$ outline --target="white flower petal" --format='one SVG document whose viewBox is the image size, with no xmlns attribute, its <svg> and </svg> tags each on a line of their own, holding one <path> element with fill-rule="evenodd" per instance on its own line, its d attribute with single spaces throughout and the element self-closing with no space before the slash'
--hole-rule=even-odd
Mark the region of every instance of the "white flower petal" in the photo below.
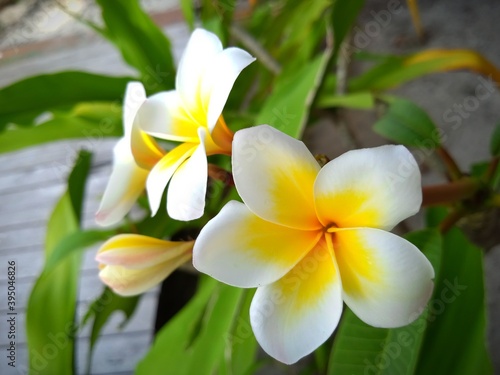
<svg viewBox="0 0 500 375">
<path fill-rule="evenodd" d="M 180 61 L 176 78 L 176 89 L 179 93 L 187 110 L 197 112 L 200 108 L 200 91 L 201 80 L 207 67 L 211 62 L 223 49 L 222 43 L 215 34 L 202 29 L 197 29 L 193 31 L 186 48 Z"/>
<path fill-rule="evenodd" d="M 164 191 L 172 176 L 183 162 L 193 154 L 197 147 L 197 144 L 187 143 L 183 143 L 167 153 L 154 167 L 149 174 L 147 178 L 146 185 L 150 207 L 153 216 L 156 214 L 159 208 Z"/>
<path fill-rule="evenodd" d="M 234 138 L 232 160 L 234 181 L 238 192 L 249 209 L 265 220 L 278 224 L 305 230 L 321 228 L 314 207 L 314 194 L 313 190 L 314 182 L 320 168 L 318 163 L 303 143 L 267 125 L 263 125 L 241 130 L 236 133 Z"/>
<path fill-rule="evenodd" d="M 115 224 L 121 220 L 129 211 L 144 190 L 148 171 L 137 166 L 131 153 L 129 143 L 127 139 L 123 138 L 116 144 L 114 150 L 113 169 L 98 210 L 96 214 L 96 221 L 99 225 L 106 226 Z"/>
<path fill-rule="evenodd" d="M 225 205 L 218 215 L 214 218 L 203 228 L 196 241 L 193 253 L 193 265 L 201 272 L 205 273 L 226 284 L 245 288 L 266 285 L 277 280 L 282 277 L 302 259 L 307 252 L 318 242 L 318 233 L 314 231 L 299 231 L 265 221 L 254 214 L 243 204 L 234 200 Z"/>
<path fill-rule="evenodd" d="M 342 228 L 357 227 L 371 227 L 389 230 L 401 221 L 413 215 L 419 211 L 422 199 L 420 171 L 414 158 L 404 146 L 383 146 L 375 148 L 350 151 L 333 160 L 323 167 L 318 176 L 314 187 L 315 201 L 319 219 L 326 226 L 335 225 Z"/>
<path fill-rule="evenodd" d="M 176 91 L 159 92 L 146 99 L 146 100 L 139 109 L 136 117 L 136 121 L 141 130 L 153 136 L 167 140 L 185 142 L 197 142 L 197 131 L 198 125 L 196 121 L 192 119 L 185 109 L 179 95 Z"/>
<path fill-rule="evenodd" d="M 235 81 L 242 70 L 256 59 L 244 50 L 233 47 L 226 49 L 220 53 L 211 61 L 202 78 L 201 85 L 201 99 L 204 110 L 207 114 L 207 125 L 210 132 L 211 133 L 216 124 L 218 119 L 221 114 Z"/>
<path fill-rule="evenodd" d="M 332 234 L 334 251 L 342 281 L 344 301 L 360 319 L 366 323 L 376 327 L 390 328 L 403 326 L 409 324 L 419 316 L 432 294 L 434 273 L 432 266 L 425 256 L 414 245 L 402 238 L 391 233 L 382 230 L 369 228 L 339 230 Z"/>
<path fill-rule="evenodd" d="M 264 287 L 258 288 L 251 305 L 250 312 L 251 325 L 257 341 L 268 354 L 280 361 L 287 364 L 291 364 L 315 350 L 328 339 L 337 326 L 342 310 L 343 304 L 341 294 L 341 281 L 333 260 L 323 238 L 314 249 L 283 278 L 272 284 Z"/>
<path fill-rule="evenodd" d="M 196 219 L 202 216 L 204 212 L 208 174 L 208 164 L 207 157 L 204 145 L 204 140 L 206 133 L 204 129 L 200 127 L 199 132 L 200 143 L 191 156 L 182 164 L 181 164 L 172 177 L 167 192 L 167 211 L 170 217 L 177 220 L 188 221 Z"/>
<path fill-rule="evenodd" d="M 133 122 L 138 110 L 143 103 L 146 99 L 146 93 L 142 83 L 138 82 L 129 82 L 127 85 L 124 101 L 123 108 L 123 124 L 125 136 L 129 140 L 132 129 Z"/>
</svg>

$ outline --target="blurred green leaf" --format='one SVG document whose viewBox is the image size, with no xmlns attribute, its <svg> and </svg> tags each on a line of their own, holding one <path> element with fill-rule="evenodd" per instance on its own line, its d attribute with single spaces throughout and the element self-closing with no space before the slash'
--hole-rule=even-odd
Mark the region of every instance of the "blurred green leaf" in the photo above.
<svg viewBox="0 0 500 375">
<path fill-rule="evenodd" d="M 170 321 L 160 331 L 151 350 L 139 364 L 136 370 L 136 375 L 151 374 L 161 368 L 164 374 L 186 375 L 190 374 L 209 375 L 215 373 L 225 353 L 227 343 L 227 336 L 233 324 L 242 295 L 243 290 L 218 283 L 214 280 L 206 277 L 201 277 L 201 285 L 198 291 L 188 304 Z"/>
<path fill-rule="evenodd" d="M 319 57 L 292 74 L 286 74 L 282 73 L 279 77 L 274 90 L 265 103 L 256 120 L 256 124 L 268 124 L 291 136 L 297 138 L 301 137 L 309 117 L 310 108 L 321 80 L 330 55 L 327 51 L 325 54 Z"/>
<path fill-rule="evenodd" d="M 186 350 L 189 346 L 191 342 L 191 338 L 195 335 L 198 327 L 203 316 L 204 310 L 212 294 L 216 290 L 217 282 L 213 279 L 206 277 L 202 277 L 196 294 L 182 310 L 158 332 L 153 345 L 151 349 L 148 353 L 139 363 L 136 369 L 136 375 L 146 375 L 153 374 L 160 367 L 165 374 L 176 374 L 176 370 L 177 366 L 187 366 L 182 359 Z"/>
<path fill-rule="evenodd" d="M 74 254 L 83 252 L 84 250 L 98 242 L 106 240 L 114 234 L 114 231 L 108 231 L 91 230 L 87 231 L 77 231 L 72 233 L 60 240 L 45 262 L 44 272 L 48 273 L 52 271 L 60 262 L 65 260 L 69 256 Z"/>
<path fill-rule="evenodd" d="M 429 321 L 416 374 L 452 374 L 456 375 L 483 374 L 493 374 L 492 368 L 486 346 L 486 315 L 483 258 L 483 252 L 471 243 L 459 229 L 453 228 L 444 236 L 442 265 L 437 280 L 433 303 L 431 303 L 432 317 Z"/>
<path fill-rule="evenodd" d="M 373 109 L 375 104 L 373 95 L 369 92 L 356 92 L 356 93 L 339 96 L 326 96 L 320 97 L 318 103 L 318 107 L 323 108 L 335 107 L 339 107 L 355 109 Z"/>
<path fill-rule="evenodd" d="M 484 82 L 487 90 L 491 91 L 495 86 L 494 82 L 500 82 L 500 71 L 488 60 L 484 56 L 473 50 L 461 49 L 432 49 L 405 56 L 387 56 L 381 63 L 359 76 L 354 78 L 349 81 L 349 91 L 382 90 L 386 90 L 397 86 L 422 76 L 434 73 L 466 69 L 491 77 L 491 82 Z"/>
<path fill-rule="evenodd" d="M 22 125 L 31 125 L 36 117 L 42 113 L 57 108 L 66 106 L 70 107 L 80 102 L 97 101 L 110 101 L 120 103 L 125 92 L 126 85 L 132 79 L 127 77 L 113 77 L 73 71 L 40 75 L 22 80 L 0 89 L 0 102 L 9 104 L 0 107 L 0 131 L 4 129 L 10 122 Z"/>
<path fill-rule="evenodd" d="M 492 156 L 500 156 L 500 124 L 497 124 L 497 125 L 494 130 L 490 140 L 490 152 Z"/>
<path fill-rule="evenodd" d="M 106 28 L 103 35 L 116 45 L 127 63 L 141 72 L 141 80 L 149 94 L 167 89 L 173 89 L 175 81 L 175 70 L 170 41 L 146 13 L 142 9 L 138 0 L 119 1 L 97 0 L 102 11 L 102 15 Z"/>
<path fill-rule="evenodd" d="M 335 375 L 363 375 L 367 374 L 376 375 L 387 375 L 391 374 L 406 375 L 414 374 L 422 344 L 425 330 L 431 316 L 427 310 L 415 321 L 408 326 L 392 329 L 386 329 L 371 327 L 360 320 L 350 309 L 346 308 L 342 318 L 341 323 L 336 334 L 328 368 L 328 374 Z M 442 243 L 440 234 L 435 230 L 429 229 L 412 233 L 407 236 L 408 240 L 416 245 L 428 257 L 437 273 L 440 267 L 440 260 Z"/>
<path fill-rule="evenodd" d="M 125 316 L 123 321 L 120 326 L 123 327 L 131 317 L 135 311 L 139 300 L 139 296 L 127 297 L 123 297 L 116 294 L 110 289 L 106 287 L 101 295 L 92 303 L 82 321 L 81 325 L 83 326 L 92 320 L 92 326 L 87 363 L 87 373 L 90 373 L 93 349 L 98 338 L 100 332 L 108 320 L 110 316 L 116 312 L 123 312 Z"/>
<path fill-rule="evenodd" d="M 230 29 L 236 5 L 236 0 L 201 0 L 199 3 L 200 18 L 203 28 L 216 34 L 220 39 L 224 45 L 227 45 L 230 35 Z"/>
<path fill-rule="evenodd" d="M 302 66 L 313 58 L 320 44 L 324 42 L 326 36 L 327 28 L 325 15 L 326 11 L 332 4 L 331 0 L 304 1 L 296 0 L 291 1 L 287 1 L 281 13 L 281 15 L 286 23 L 282 36 L 282 41 L 277 51 L 277 59 L 282 65 L 284 71 L 292 71 Z"/>
<path fill-rule="evenodd" d="M 62 261 L 49 273 L 44 270 L 36 281 L 29 298 L 26 313 L 26 325 L 29 354 L 30 374 L 69 374 L 74 373 L 74 338 L 78 328 L 74 320 L 76 309 L 78 280 L 82 255 L 77 252 L 67 257 Z M 45 248 L 45 255 L 46 261 L 50 258 L 59 242 L 67 236 L 77 231 L 80 225 L 80 219 L 86 178 L 90 168 L 91 154 L 86 152 L 81 152 L 73 170 L 68 178 L 68 188 L 57 204 L 49 220 Z"/>
<path fill-rule="evenodd" d="M 402 99 L 398 99 L 391 102 L 387 111 L 374 125 L 374 131 L 392 141 L 408 146 L 418 147 L 435 148 L 440 145 L 439 133 L 434 123 L 428 115 L 419 107 L 410 101 Z"/>
<path fill-rule="evenodd" d="M 113 103 L 83 103 L 77 105 L 74 109 L 68 112 L 60 112 L 52 114 L 50 119 L 36 126 L 30 127 L 17 127 L 0 132 L 0 153 L 15 151 L 26 147 L 64 139 L 72 139 L 79 138 L 87 140 L 86 148 L 91 150 L 98 146 L 104 137 L 117 137 L 122 135 L 123 131 L 121 121 L 121 109 L 117 109 Z"/>
<path fill-rule="evenodd" d="M 218 372 L 221 375 L 251 374 L 254 368 L 259 347 L 254 335 L 251 327 L 249 314 L 251 302 L 256 290 L 243 290 L 242 302 L 240 305 L 238 313 L 231 330 L 225 337 L 227 345 L 226 348 L 226 354 L 223 359 L 221 366 Z"/>
<path fill-rule="evenodd" d="M 227 340 L 227 336 L 230 331 L 235 319 L 243 292 L 242 289 L 226 285 L 219 284 L 217 293 L 209 304 L 204 317 L 204 324 L 199 334 L 193 343 L 194 347 L 190 355 L 191 359 L 187 361 L 189 365 L 186 375 L 197 373 L 209 375 L 215 373 L 220 363 L 226 352 Z M 203 364 L 204 369 L 200 369 L 199 364 Z"/>
<path fill-rule="evenodd" d="M 191 30 L 195 29 L 194 28 L 195 15 L 194 4 L 193 0 L 180 0 L 180 4 L 183 15 L 186 22 Z"/>
<path fill-rule="evenodd" d="M 344 39 L 351 29 L 364 5 L 364 0 L 335 0 L 332 13 L 334 36 L 334 56 L 337 56 L 341 45 Z"/>
<path fill-rule="evenodd" d="M 445 207 L 441 206 L 430 206 L 432 207 L 427 207 L 425 211 L 425 218 L 426 226 L 428 227 L 435 228 L 439 228 L 439 226 L 444 219 L 445 219 L 449 212 L 449 209 Z"/>
</svg>

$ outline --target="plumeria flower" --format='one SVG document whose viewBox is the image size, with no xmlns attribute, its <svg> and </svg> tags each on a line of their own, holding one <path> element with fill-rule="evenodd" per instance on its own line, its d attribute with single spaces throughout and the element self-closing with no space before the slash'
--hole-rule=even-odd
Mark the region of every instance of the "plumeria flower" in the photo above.
<svg viewBox="0 0 500 375">
<path fill-rule="evenodd" d="M 310 353 L 327 340 L 337 326 L 345 302 L 360 319 L 371 326 L 391 328 L 409 324 L 422 310 L 432 293 L 434 273 L 432 266 L 422 253 L 408 241 L 389 232 L 400 221 L 418 212 L 422 198 L 418 165 L 404 146 L 389 146 L 351 151 L 326 164 L 322 169 L 303 143 L 264 125 L 237 132 L 234 138 L 232 159 L 235 185 L 244 203 L 231 201 L 202 230 L 194 247 L 193 262 L 197 269 L 227 284 L 245 288 L 258 287 L 250 308 L 251 325 L 258 341 L 265 351 L 281 362 L 291 364 Z"/>
<path fill-rule="evenodd" d="M 198 28 L 192 34 L 180 62 L 176 78 L 176 89 L 156 94 L 148 98 L 139 109 L 136 119 L 139 127 L 150 136 L 181 143 L 167 154 L 151 169 L 146 185 L 151 209 L 153 216 L 159 208 L 165 187 L 169 184 L 167 195 L 167 212 L 173 219 L 188 221 L 201 217 L 204 211 L 208 172 L 207 163 L 207 155 L 220 154 L 230 154 L 233 134 L 227 127 L 221 114 L 235 80 L 243 69 L 256 59 L 240 48 L 231 48 L 223 49 L 221 42 L 216 35 Z M 132 148 L 138 164 L 142 165 L 142 157 Z"/>
<path fill-rule="evenodd" d="M 127 296 L 136 295 L 144 292 L 160 283 L 176 269 L 191 258 L 194 241 L 180 242 L 172 242 L 135 234 L 121 234 L 113 237 L 103 244 L 96 255 L 96 259 L 100 264 L 100 270 L 99 276 L 103 282 L 119 295 Z"/>
<path fill-rule="evenodd" d="M 140 130 L 137 126 L 132 125 L 138 109 L 146 99 L 146 94 L 144 88 L 140 82 L 131 82 L 127 86 L 124 102 L 123 117 L 124 136 L 118 142 L 114 148 L 113 169 L 96 216 L 96 223 L 105 226 L 116 224 L 126 215 L 144 190 L 149 170 L 161 159 L 165 152 L 150 136 Z M 141 167 L 137 164 L 132 153 L 132 145 L 142 160 Z"/>
</svg>

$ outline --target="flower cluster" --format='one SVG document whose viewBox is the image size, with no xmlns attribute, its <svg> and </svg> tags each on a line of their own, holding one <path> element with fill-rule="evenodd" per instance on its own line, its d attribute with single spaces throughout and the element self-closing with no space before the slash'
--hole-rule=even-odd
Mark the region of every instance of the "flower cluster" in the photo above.
<svg viewBox="0 0 500 375">
<path fill-rule="evenodd" d="M 231 154 L 234 183 L 243 203 L 231 201 L 204 227 L 195 242 L 174 242 L 137 235 L 119 235 L 107 241 L 98 252 L 101 279 L 116 292 L 125 295 L 138 294 L 155 285 L 192 256 L 194 268 L 224 283 L 243 288 L 257 288 L 250 310 L 251 323 L 255 336 L 264 350 L 279 361 L 289 364 L 312 352 L 328 338 L 338 325 L 344 302 L 363 322 L 378 327 L 398 327 L 411 323 L 428 301 L 432 292 L 434 273 L 432 266 L 422 253 L 408 241 L 389 232 L 399 222 L 419 211 L 422 198 L 419 168 L 409 152 L 404 146 L 389 146 L 351 151 L 321 167 L 303 143 L 267 125 L 257 126 L 232 133 L 225 124 L 222 111 L 231 89 L 240 72 L 255 59 L 239 48 L 224 49 L 216 36 L 199 28 L 193 33 L 180 63 L 176 79 L 176 90 L 159 93 L 147 98 L 141 83 L 132 83 L 128 86 L 124 106 L 124 137 L 116 145 L 113 170 L 97 215 L 98 222 L 104 225 L 116 224 L 130 209 L 139 195 L 146 189 L 153 216 L 157 211 L 167 184 L 167 212 L 174 220 L 193 220 L 203 215 L 207 185 L 207 155 Z M 176 142 L 177 146 L 167 152 L 155 138 Z M 259 152 L 248 153 L 249 147 Z"/>
</svg>

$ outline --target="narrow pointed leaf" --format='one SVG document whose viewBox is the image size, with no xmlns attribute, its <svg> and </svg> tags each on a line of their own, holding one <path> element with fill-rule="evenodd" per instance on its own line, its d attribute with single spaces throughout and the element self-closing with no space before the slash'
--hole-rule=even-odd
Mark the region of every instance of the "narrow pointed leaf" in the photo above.
<svg viewBox="0 0 500 375">
<path fill-rule="evenodd" d="M 391 56 L 387 57 L 378 65 L 359 76 L 349 81 L 349 91 L 380 90 L 385 90 L 396 87 L 402 84 L 423 76 L 434 73 L 445 72 L 466 69 L 484 75 L 488 79 L 482 78 L 486 89 L 491 92 L 498 85 L 494 82 L 500 82 L 500 70 L 481 54 L 473 50 L 461 49 L 431 49 L 420 52 L 406 56 L 399 57 Z"/>
<path fill-rule="evenodd" d="M 112 315 L 116 312 L 123 312 L 125 316 L 120 326 L 123 327 L 132 316 L 137 306 L 139 300 L 139 296 L 128 297 L 124 297 L 117 295 L 110 289 L 106 287 L 101 295 L 92 303 L 82 321 L 81 325 L 83 326 L 90 321 L 92 322 L 92 326 L 91 335 L 87 360 L 87 373 L 90 373 L 93 350 L 102 329 L 110 317 Z"/>
<path fill-rule="evenodd" d="M 77 252 L 67 257 L 56 266 L 50 273 L 43 271 L 35 283 L 28 300 L 26 321 L 27 337 L 29 352 L 29 365 L 33 373 L 50 375 L 55 374 L 67 374 L 74 373 L 75 364 L 74 339 L 78 328 L 74 320 L 76 309 L 78 280 L 82 256 Z M 63 195 L 56 206 L 49 220 L 47 231 L 45 254 L 46 260 L 50 257 L 58 244 L 62 239 L 78 230 L 80 223 L 81 210 L 86 177 L 90 168 L 90 154 L 82 151 L 68 180 L 68 189 Z M 56 348 L 57 355 L 48 356 L 44 354 L 49 344 Z M 56 347 L 54 341 L 60 344 Z"/>
<path fill-rule="evenodd" d="M 0 132 L 10 123 L 25 125 L 32 125 L 34 118 L 45 112 L 57 108 L 70 107 L 80 102 L 101 101 L 119 102 L 123 98 L 127 82 L 132 79 L 128 77 L 113 77 L 74 71 L 68 71 L 52 74 L 45 74 L 27 78 L 0 89 L 0 103 L 9 103 L 0 107 Z"/>
<path fill-rule="evenodd" d="M 291 136 L 297 138 L 301 137 L 309 117 L 310 108 L 317 91 L 329 58 L 331 54 L 327 52 L 322 56 L 318 57 L 298 71 L 292 74 L 280 76 L 273 92 L 266 101 L 256 120 L 256 124 L 268 124 Z"/>
</svg>

